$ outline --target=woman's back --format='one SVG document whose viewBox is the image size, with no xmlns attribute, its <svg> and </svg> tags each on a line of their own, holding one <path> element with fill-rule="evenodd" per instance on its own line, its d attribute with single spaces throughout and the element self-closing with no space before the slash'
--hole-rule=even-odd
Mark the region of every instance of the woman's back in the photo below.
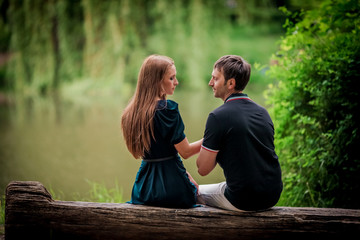
<svg viewBox="0 0 360 240">
<path fill-rule="evenodd" d="M 184 133 L 184 126 L 179 112 L 177 103 L 170 100 L 166 100 L 166 96 L 174 93 L 176 87 L 179 83 L 176 77 L 176 68 L 172 59 L 166 56 L 152 55 L 145 59 L 141 67 L 138 77 L 138 81 L 135 93 L 129 104 L 125 109 L 122 116 L 122 127 L 124 139 L 129 150 L 136 159 L 141 158 L 143 159 L 135 181 L 132 193 L 131 203 L 152 205 L 170 207 L 191 207 L 195 205 L 197 193 L 197 184 L 190 174 L 186 172 L 178 153 L 185 159 L 199 152 L 201 147 L 202 139 L 193 143 L 189 143 Z"/>
<path fill-rule="evenodd" d="M 196 189 L 195 185 L 191 183 L 181 160 L 174 145 L 180 142 L 185 138 L 184 130 L 184 126 L 179 112 L 177 103 L 170 100 L 159 100 L 154 118 L 154 137 L 151 141 L 150 150 L 146 152 L 133 187 L 131 203 L 170 207 L 179 207 L 184 208 L 193 207 L 196 203 Z"/>
</svg>

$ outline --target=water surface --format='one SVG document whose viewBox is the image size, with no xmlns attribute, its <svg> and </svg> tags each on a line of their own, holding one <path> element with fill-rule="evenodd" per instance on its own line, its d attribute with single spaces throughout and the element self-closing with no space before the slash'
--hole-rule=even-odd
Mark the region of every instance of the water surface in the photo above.
<svg viewBox="0 0 360 240">
<path fill-rule="evenodd" d="M 120 129 L 120 119 L 121 113 L 128 101 L 128 97 L 96 95 L 74 99 L 67 99 L 57 96 L 45 98 L 12 98 L 7 102 L 0 105 L 0 195 L 4 195 L 7 184 L 13 180 L 40 181 L 48 188 L 58 193 L 62 200 L 74 200 L 75 195 L 85 196 L 90 187 L 86 180 L 102 183 L 109 188 L 114 188 L 116 181 L 123 190 L 124 201 L 130 200 L 131 187 L 141 161 L 133 158 L 126 148 Z M 179 103 L 179 107 L 185 126 L 185 132 L 190 142 L 202 138 L 208 113 L 222 104 L 222 100 L 213 98 L 211 91 L 192 91 L 176 90 L 175 94 L 169 98 Z M 185 166 L 199 184 L 219 182 L 224 180 L 221 168 L 217 166 L 214 171 L 205 177 L 198 176 L 194 157 L 183 161 Z M 263 89 L 250 89 L 249 96 L 262 104 L 264 101 L 261 94 Z"/>
</svg>

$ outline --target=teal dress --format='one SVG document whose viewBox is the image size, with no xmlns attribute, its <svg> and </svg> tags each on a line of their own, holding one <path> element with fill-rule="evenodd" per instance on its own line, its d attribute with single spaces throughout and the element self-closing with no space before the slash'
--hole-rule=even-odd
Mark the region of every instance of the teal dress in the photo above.
<svg viewBox="0 0 360 240">
<path fill-rule="evenodd" d="M 183 164 L 174 145 L 181 142 L 185 138 L 184 129 L 184 125 L 179 112 L 177 103 L 170 100 L 159 100 L 154 118 L 154 137 L 156 138 L 151 140 L 150 152 L 146 152 L 135 180 L 130 203 L 165 207 L 184 208 L 196 207 L 196 187 L 189 179 Z"/>
</svg>

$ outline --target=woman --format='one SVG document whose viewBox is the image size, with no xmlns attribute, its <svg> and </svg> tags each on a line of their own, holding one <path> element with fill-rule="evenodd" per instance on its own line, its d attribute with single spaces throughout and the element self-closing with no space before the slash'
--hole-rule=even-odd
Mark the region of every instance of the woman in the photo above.
<svg viewBox="0 0 360 240">
<path fill-rule="evenodd" d="M 180 158 L 178 153 L 185 159 L 199 152 L 203 140 L 200 140 L 190 144 L 187 139 L 184 133 L 184 126 L 179 112 L 177 103 L 170 100 L 166 100 L 166 95 L 172 95 L 176 87 L 179 83 L 176 77 L 176 69 L 173 61 L 170 57 L 155 55 L 151 55 L 144 60 L 139 73 L 137 85 L 135 93 L 128 106 L 126 107 L 122 116 L 122 128 L 124 137 L 128 148 L 134 157 L 143 159 L 134 184 L 130 203 L 150 205 L 157 206 L 187 208 L 196 205 L 197 189 L 198 185 L 186 171 Z"/>
</svg>

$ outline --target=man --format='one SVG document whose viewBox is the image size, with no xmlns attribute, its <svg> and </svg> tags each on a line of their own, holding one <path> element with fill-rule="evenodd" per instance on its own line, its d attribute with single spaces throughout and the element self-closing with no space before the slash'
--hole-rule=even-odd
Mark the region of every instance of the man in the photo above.
<svg viewBox="0 0 360 240">
<path fill-rule="evenodd" d="M 226 181 L 218 184 L 199 185 L 200 201 L 208 205 L 225 209 L 254 211 L 266 209 L 275 205 L 279 199 L 282 189 L 281 171 L 274 145 L 274 129 L 272 121 L 266 109 L 253 102 L 243 91 L 249 81 L 251 69 L 250 65 L 239 56 L 228 55 L 220 58 L 215 64 L 209 84 L 213 90 L 214 96 L 223 100 L 224 104 L 209 114 L 206 125 L 202 147 L 196 162 L 199 174 L 204 176 L 210 173 L 218 163 L 223 169 Z"/>
</svg>

